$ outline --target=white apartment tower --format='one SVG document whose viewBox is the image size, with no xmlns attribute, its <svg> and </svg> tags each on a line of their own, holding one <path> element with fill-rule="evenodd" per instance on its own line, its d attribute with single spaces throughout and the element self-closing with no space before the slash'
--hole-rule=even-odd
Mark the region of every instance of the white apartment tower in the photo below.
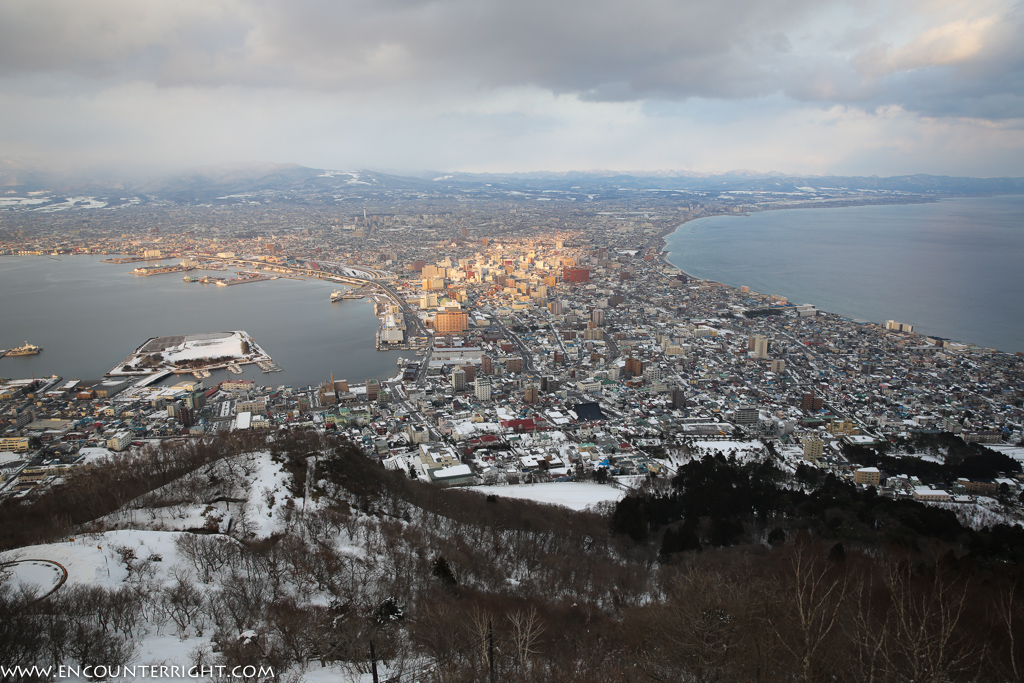
<svg viewBox="0 0 1024 683">
<path fill-rule="evenodd" d="M 475 382 L 475 397 L 481 401 L 489 401 L 491 398 L 491 384 L 489 379 L 485 377 L 479 377 Z"/>
</svg>

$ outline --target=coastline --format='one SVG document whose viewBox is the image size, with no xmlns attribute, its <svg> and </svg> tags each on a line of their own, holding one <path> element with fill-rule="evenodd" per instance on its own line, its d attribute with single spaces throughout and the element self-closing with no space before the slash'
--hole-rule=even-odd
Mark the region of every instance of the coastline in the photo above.
<svg viewBox="0 0 1024 683">
<path fill-rule="evenodd" d="M 842 208 L 854 208 L 864 206 L 892 206 L 914 204 L 933 204 L 945 199 L 956 199 L 985 198 L 1001 196 L 1021 196 L 1019 195 L 976 195 L 972 194 L 922 198 L 918 201 L 907 201 L 902 198 L 896 201 L 864 201 L 833 203 L 801 204 L 781 207 L 753 207 L 741 213 L 737 213 L 727 210 L 709 211 L 699 216 L 685 216 L 673 227 L 667 227 L 654 238 L 649 245 L 649 250 L 657 249 L 657 258 L 659 262 L 676 270 L 689 279 L 720 285 L 734 291 L 738 291 L 739 286 L 695 275 L 686 271 L 679 265 L 670 261 L 672 252 L 666 250 L 668 238 L 689 222 L 700 219 L 724 216 L 749 216 L 756 213 L 814 208 L 819 209 Z M 914 331 L 915 336 L 936 338 L 965 344 L 975 348 L 1010 355 L 1023 355 L 1023 351 L 1009 351 L 957 338 L 944 336 L 938 333 L 930 334 Z M 885 324 L 880 321 L 834 311 L 827 308 L 818 308 L 819 311 L 845 319 L 868 323 L 881 326 Z M 777 292 L 784 297 L 789 295 L 785 292 Z"/>
<path fill-rule="evenodd" d="M 648 249 L 657 249 L 658 261 L 678 269 L 684 276 L 702 279 L 687 273 L 678 266 L 668 261 L 666 254 L 667 239 L 686 223 L 705 218 L 725 215 L 748 216 L 754 213 L 803 209 L 816 209 L 849 208 L 864 206 L 884 206 L 937 203 L 943 199 L 951 199 L 997 195 L 949 195 L 938 197 L 918 197 L 892 198 L 839 200 L 820 202 L 804 202 L 786 206 L 759 207 L 757 206 L 747 207 L 741 214 L 726 210 L 714 210 L 699 216 L 685 217 L 673 226 L 663 229 L 648 245 Z M 718 281 L 706 280 L 713 283 Z"/>
</svg>

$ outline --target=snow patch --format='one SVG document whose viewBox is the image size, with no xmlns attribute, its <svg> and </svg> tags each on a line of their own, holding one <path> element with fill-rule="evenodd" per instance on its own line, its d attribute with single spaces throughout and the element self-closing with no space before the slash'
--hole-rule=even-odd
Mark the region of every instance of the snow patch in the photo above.
<svg viewBox="0 0 1024 683">
<path fill-rule="evenodd" d="M 559 505 L 575 510 L 581 511 L 600 503 L 617 501 L 625 495 L 625 491 L 611 486 L 587 482 L 552 482 L 529 485 L 487 486 L 471 487 L 467 490 L 475 491 L 486 495 L 495 495 L 503 497 L 530 500 L 537 502 Z"/>
</svg>

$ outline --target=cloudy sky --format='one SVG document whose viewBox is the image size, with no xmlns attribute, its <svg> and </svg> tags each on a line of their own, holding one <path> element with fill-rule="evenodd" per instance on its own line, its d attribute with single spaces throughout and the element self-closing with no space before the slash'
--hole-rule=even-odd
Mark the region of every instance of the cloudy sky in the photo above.
<svg viewBox="0 0 1024 683">
<path fill-rule="evenodd" d="M 0 11 L 0 155 L 62 168 L 91 165 L 174 166 L 261 161 L 341 169 L 504 171 L 595 169 L 724 171 L 737 168 L 807 174 L 880 174 L 925 173 L 984 176 L 1024 175 L 1024 4 L 1002 0 L 232 0 L 3 0 Z"/>
</svg>

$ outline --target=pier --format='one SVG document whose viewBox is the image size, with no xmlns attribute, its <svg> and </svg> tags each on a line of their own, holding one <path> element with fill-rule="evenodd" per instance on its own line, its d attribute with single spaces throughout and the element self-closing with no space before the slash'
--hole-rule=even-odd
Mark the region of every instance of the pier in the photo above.
<svg viewBox="0 0 1024 683">
<path fill-rule="evenodd" d="M 145 266 L 137 268 L 130 273 L 139 276 L 149 276 L 172 273 L 185 272 L 192 270 L 192 268 L 179 265 L 174 266 Z"/>
<path fill-rule="evenodd" d="M 200 277 L 186 276 L 183 279 L 184 282 L 197 282 L 203 284 L 214 284 L 218 286 L 228 286 L 278 279 L 278 276 L 269 276 L 254 274 L 240 274 L 242 277 L 230 279 L 216 276 L 204 276 Z"/>
<path fill-rule="evenodd" d="M 284 370 L 273 361 L 257 361 L 257 365 L 262 369 L 263 373 L 279 372 Z"/>
<path fill-rule="evenodd" d="M 131 256 L 129 257 L 114 257 L 100 260 L 103 263 L 120 264 L 153 261 L 160 261 L 178 258 L 178 255 L 166 255 L 168 256 L 152 257 Z"/>
<path fill-rule="evenodd" d="M 372 289 L 364 286 L 357 289 L 354 289 L 344 293 L 340 298 L 348 300 L 358 300 L 363 299 L 373 294 Z"/>
<path fill-rule="evenodd" d="M 275 277 L 271 277 L 260 275 L 253 275 L 249 277 L 234 278 L 228 280 L 220 279 L 215 283 L 219 286 L 229 286 L 243 284 L 253 282 L 257 282 L 275 279 Z"/>
</svg>

